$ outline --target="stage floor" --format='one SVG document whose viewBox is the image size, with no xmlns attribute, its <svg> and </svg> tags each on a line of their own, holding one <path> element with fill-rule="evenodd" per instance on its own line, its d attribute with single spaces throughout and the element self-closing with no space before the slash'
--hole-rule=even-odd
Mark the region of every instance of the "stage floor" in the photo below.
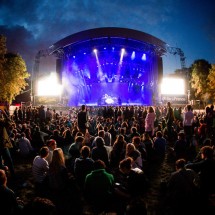
<svg viewBox="0 0 215 215">
<path fill-rule="evenodd" d="M 147 106 L 149 105 L 138 103 L 121 103 L 120 105 L 118 104 L 108 104 L 98 105 L 98 103 L 88 103 L 85 105 L 90 106 L 95 106 L 99 107 L 108 106 L 133 106 L 131 105 L 136 106 Z M 79 106 L 83 105 L 81 104 L 77 105 Z"/>
</svg>

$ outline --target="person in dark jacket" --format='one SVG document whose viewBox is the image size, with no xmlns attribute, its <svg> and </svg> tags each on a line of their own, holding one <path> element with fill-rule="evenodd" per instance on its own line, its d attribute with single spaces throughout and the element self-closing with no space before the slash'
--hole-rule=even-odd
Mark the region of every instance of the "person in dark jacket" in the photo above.
<svg viewBox="0 0 215 215">
<path fill-rule="evenodd" d="M 186 165 L 186 169 L 187 168 L 193 169 L 196 173 L 198 173 L 199 178 L 198 176 L 199 181 L 197 185 L 198 185 L 200 192 L 201 201 L 202 207 L 202 212 L 206 210 L 207 208 L 209 200 L 212 195 L 215 195 L 215 160 L 213 156 L 214 156 L 214 151 L 213 147 L 209 146 L 203 146 L 200 150 L 202 160 L 198 161 L 199 162 L 189 163 Z"/>
<path fill-rule="evenodd" d="M 81 111 L 79 112 L 77 117 L 78 119 L 78 126 L 81 132 L 85 134 L 87 126 L 88 119 L 88 115 L 86 107 L 86 105 L 82 105 L 81 107 Z"/>
<path fill-rule="evenodd" d="M 0 207 L 1 214 L 8 215 L 14 215 L 21 214 L 22 209 L 23 205 L 23 203 L 19 200 L 18 202 L 18 200 L 14 192 L 14 191 L 7 187 L 7 178 L 6 174 L 4 170 L 0 170 L 0 195 L 1 209 Z"/>
<path fill-rule="evenodd" d="M 182 215 L 197 214 L 193 212 L 198 208 L 194 205 L 197 203 L 197 189 L 194 183 L 194 180 L 196 176 L 196 173 L 191 169 L 185 168 L 186 163 L 185 159 L 179 159 L 175 162 L 176 170 L 171 175 L 167 183 L 166 198 L 166 203 L 170 212 L 171 215 L 179 215 L 184 214 Z"/>
<path fill-rule="evenodd" d="M 134 168 L 132 167 L 133 159 L 130 157 L 128 157 L 120 161 L 118 172 L 117 170 L 114 175 L 115 179 L 115 190 L 116 202 L 118 202 L 118 209 L 117 209 L 119 214 L 125 214 L 127 204 L 133 200 L 140 199 L 142 198 L 148 189 L 148 180 L 143 171 L 139 168 L 138 167 Z"/>
<path fill-rule="evenodd" d="M 75 177 L 78 184 L 79 184 L 80 188 L 83 188 L 86 176 L 88 174 L 93 170 L 94 166 L 94 162 L 90 157 L 90 147 L 86 146 L 83 146 L 80 151 L 81 155 L 80 157 L 75 159 L 74 170 Z"/>
<path fill-rule="evenodd" d="M 108 168 L 109 166 L 109 161 L 108 152 L 105 146 L 105 143 L 103 138 L 101 137 L 97 137 L 96 140 L 96 145 L 92 150 L 92 158 L 94 161 L 99 160 L 99 159 L 103 161 Z"/>
</svg>

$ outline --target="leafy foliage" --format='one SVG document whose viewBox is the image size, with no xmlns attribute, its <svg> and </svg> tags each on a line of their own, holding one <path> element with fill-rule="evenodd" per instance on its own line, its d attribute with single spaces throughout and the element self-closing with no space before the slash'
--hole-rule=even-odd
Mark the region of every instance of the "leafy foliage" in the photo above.
<svg viewBox="0 0 215 215">
<path fill-rule="evenodd" d="M 210 99 L 213 100 L 215 99 L 215 64 L 212 64 L 212 66 L 209 72 L 208 79 L 208 91 L 210 95 Z"/>
<path fill-rule="evenodd" d="M 209 97 L 208 86 L 208 79 L 209 71 L 211 68 L 211 64 L 210 64 L 205 60 L 202 59 L 194 61 L 194 62 L 191 67 L 191 84 L 192 92 L 195 94 L 193 95 L 195 99 L 200 99 L 205 102 L 207 101 L 210 96 Z"/>
<path fill-rule="evenodd" d="M 27 84 L 26 80 L 30 75 L 26 70 L 26 65 L 24 61 L 20 55 L 11 53 L 7 53 L 6 48 L 6 39 L 5 37 L 1 35 L 0 38 L 0 87 L 1 85 L 0 92 L 0 100 L 6 102 L 10 104 L 15 97 L 15 96 L 19 95 L 21 91 L 25 89 L 25 87 L 29 84 Z"/>
<path fill-rule="evenodd" d="M 4 57 L 7 51 L 6 48 L 6 38 L 1 35 L 0 36 L 0 84 L 1 84 L 1 83 L 2 78 L 4 78 L 3 71 L 3 67 L 5 60 L 5 58 Z M 1 85 L 0 86 L 2 87 L 2 85 Z"/>
</svg>

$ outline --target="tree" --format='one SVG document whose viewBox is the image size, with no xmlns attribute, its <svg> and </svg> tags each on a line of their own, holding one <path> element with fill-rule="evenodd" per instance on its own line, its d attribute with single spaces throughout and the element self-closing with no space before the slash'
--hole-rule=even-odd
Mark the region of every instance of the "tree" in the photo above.
<svg viewBox="0 0 215 215">
<path fill-rule="evenodd" d="M 195 94 L 191 96 L 195 98 L 193 99 L 200 99 L 205 102 L 209 99 L 208 86 L 208 79 L 209 71 L 211 68 L 211 64 L 209 64 L 206 60 L 202 59 L 194 61 L 194 62 L 191 67 L 191 92 L 192 92 Z"/>
<path fill-rule="evenodd" d="M 183 78 L 186 79 L 188 78 L 189 80 L 190 76 L 190 69 L 188 68 L 184 68 L 182 69 L 176 69 L 174 72 L 175 77 Z"/>
<path fill-rule="evenodd" d="M 6 49 L 6 38 L 0 35 L 0 78 L 2 81 L 3 76 L 4 78 L 3 73 L 3 66 L 5 62 L 5 60 L 4 55 L 5 55 L 7 50 Z"/>
<path fill-rule="evenodd" d="M 215 99 L 215 64 L 212 64 L 212 66 L 209 72 L 208 79 L 208 92 L 210 96 L 210 98 L 213 102 Z"/>
<path fill-rule="evenodd" d="M 24 61 L 20 55 L 12 53 L 7 53 L 6 44 L 6 39 L 4 36 L 0 35 L 0 87 L 0 100 L 9 104 L 11 104 L 13 99 L 23 91 L 28 84 L 27 85 L 26 79 L 29 78 L 30 74 L 26 71 L 26 65 Z"/>
</svg>

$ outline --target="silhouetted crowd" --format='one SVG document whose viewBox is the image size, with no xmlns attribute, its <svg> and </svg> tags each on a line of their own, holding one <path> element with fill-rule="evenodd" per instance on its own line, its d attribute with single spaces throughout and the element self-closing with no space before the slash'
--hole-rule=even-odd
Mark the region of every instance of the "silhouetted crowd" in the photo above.
<svg viewBox="0 0 215 215">
<path fill-rule="evenodd" d="M 0 114 L 0 199 L 1 205 L 0 210 L 6 214 L 105 214 L 110 213 L 122 215 L 141 214 L 147 214 L 147 196 L 150 192 L 153 167 L 162 163 L 167 160 L 175 165 L 175 170 L 162 183 L 162 190 L 158 191 L 163 198 L 162 208 L 158 214 L 165 215 L 215 214 L 215 162 L 214 158 L 215 132 L 215 111 L 213 105 L 207 107 L 202 111 L 195 111 L 190 104 L 183 107 L 173 107 L 169 101 L 166 106 L 120 106 L 88 107 L 84 104 L 80 107 L 72 107 L 67 110 L 58 110 L 46 107 L 42 105 L 37 107 L 17 107 L 11 115 L 7 110 L 2 110 Z M 14 164 L 18 161 L 32 164 L 32 174 L 34 189 L 34 198 L 25 203 L 16 196 L 15 192 L 9 188 L 8 181 L 16 181 L 16 169 Z"/>
</svg>

